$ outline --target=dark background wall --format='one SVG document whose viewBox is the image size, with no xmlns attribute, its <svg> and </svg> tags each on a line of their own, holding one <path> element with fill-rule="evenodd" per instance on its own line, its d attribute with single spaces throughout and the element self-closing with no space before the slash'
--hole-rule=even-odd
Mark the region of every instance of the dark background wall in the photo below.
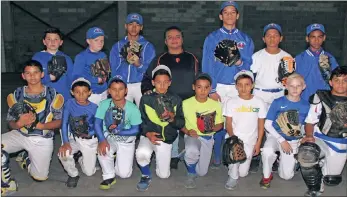
<svg viewBox="0 0 347 197">
<path fill-rule="evenodd" d="M 89 27 L 96 26 L 103 28 L 108 36 L 105 45 L 105 51 L 108 52 L 116 41 L 124 35 L 124 22 L 127 13 L 138 12 L 144 16 L 144 36 L 154 44 L 158 53 L 164 51 L 164 43 L 163 32 L 165 28 L 175 24 L 184 30 L 184 43 L 185 49 L 194 53 L 201 59 L 203 42 L 207 35 L 219 27 L 220 23 L 218 15 L 221 2 L 209 1 L 171 1 L 167 2 L 161 1 L 140 1 L 118 2 L 107 1 L 93 2 L 58 2 L 22 2 L 18 1 L 12 2 L 2 2 L 2 44 L 4 48 L 2 60 L 2 72 L 18 72 L 21 64 L 36 52 L 42 50 L 42 33 L 48 25 L 58 27 L 72 39 L 65 39 L 62 50 L 73 58 L 78 53 L 82 50 L 82 46 L 86 46 L 85 39 L 85 32 Z M 262 30 L 265 25 L 271 22 L 277 23 L 282 26 L 285 37 L 281 47 L 294 56 L 306 48 L 305 37 L 305 27 L 312 23 L 321 23 L 325 25 L 327 34 L 325 49 L 333 54 L 340 64 L 346 64 L 347 44 L 347 2 L 272 2 L 238 1 L 240 8 L 240 19 L 238 23 L 238 28 L 250 35 L 254 41 L 256 51 L 263 47 L 262 36 Z"/>
</svg>

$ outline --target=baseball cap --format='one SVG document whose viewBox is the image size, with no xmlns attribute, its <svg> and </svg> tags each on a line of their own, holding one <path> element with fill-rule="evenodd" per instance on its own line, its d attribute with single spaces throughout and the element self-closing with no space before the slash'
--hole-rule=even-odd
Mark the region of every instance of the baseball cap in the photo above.
<svg viewBox="0 0 347 197">
<path fill-rule="evenodd" d="M 212 83 L 212 79 L 209 74 L 205 73 L 200 73 L 198 74 L 197 74 L 194 80 L 194 84 L 197 80 L 202 79 L 206 79 L 210 81 L 210 83 Z"/>
<path fill-rule="evenodd" d="M 307 25 L 306 32 L 307 37 L 312 31 L 319 30 L 323 32 L 325 35 L 325 29 L 323 25 L 321 24 L 320 24 L 314 23 L 316 24 L 312 24 L 308 26 Z"/>
<path fill-rule="evenodd" d="M 239 8 L 239 7 L 237 3 L 233 1 L 227 1 L 225 2 L 221 5 L 221 7 L 220 11 L 221 13 L 223 9 L 228 6 L 234 6 L 238 12 Z"/>
<path fill-rule="evenodd" d="M 115 81 L 121 81 L 125 86 L 126 88 L 127 86 L 127 85 L 124 80 L 122 76 L 120 75 L 115 75 L 114 77 L 110 79 L 108 83 L 108 87 L 110 87 L 111 84 Z"/>
<path fill-rule="evenodd" d="M 101 28 L 97 27 L 93 27 L 89 29 L 88 30 L 86 34 L 86 38 L 89 39 L 94 39 L 100 36 L 105 36 L 105 34 L 103 30 Z"/>
<path fill-rule="evenodd" d="M 253 83 L 254 81 L 254 76 L 252 72 L 247 70 L 241 70 L 241 71 L 237 73 L 234 77 L 235 82 L 239 76 L 242 75 L 246 75 L 250 77 L 251 77 Z"/>
<path fill-rule="evenodd" d="M 83 77 L 79 77 L 73 81 L 71 85 L 71 89 L 75 83 L 80 82 L 84 82 L 88 84 L 90 87 L 91 85 L 90 81 L 89 81 Z"/>
<path fill-rule="evenodd" d="M 134 22 L 139 23 L 137 24 L 143 25 L 143 18 L 140 14 L 136 13 L 132 13 L 128 15 L 126 20 L 126 24 L 128 24 Z"/>
<path fill-rule="evenodd" d="M 271 23 L 267 25 L 264 27 L 263 34 L 264 37 L 266 33 L 269 29 L 276 29 L 280 34 L 281 36 L 282 34 L 282 30 L 280 25 L 273 23 Z"/>
<path fill-rule="evenodd" d="M 165 65 L 158 65 L 152 72 L 152 79 L 154 75 L 157 71 L 162 69 L 167 71 L 169 73 L 170 77 L 172 77 L 171 70 Z"/>
</svg>

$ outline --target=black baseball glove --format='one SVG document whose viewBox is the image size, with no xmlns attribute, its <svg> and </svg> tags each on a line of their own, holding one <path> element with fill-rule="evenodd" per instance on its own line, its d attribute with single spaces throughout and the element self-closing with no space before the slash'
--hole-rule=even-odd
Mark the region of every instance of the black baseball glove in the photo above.
<svg viewBox="0 0 347 197">
<path fill-rule="evenodd" d="M 170 96 L 163 94 L 158 94 L 156 97 L 156 102 L 154 108 L 157 114 L 161 121 L 166 122 L 170 120 L 170 117 L 168 112 L 174 112 L 174 107 L 172 103 L 172 98 L 171 100 Z"/>
<path fill-rule="evenodd" d="M 67 72 L 67 63 L 65 57 L 60 55 L 54 55 L 50 61 L 49 61 L 47 65 L 48 69 L 48 73 L 56 77 L 57 78 L 53 81 L 58 81 L 61 77 L 63 74 Z"/>
<path fill-rule="evenodd" d="M 89 124 L 87 120 L 88 116 L 86 115 L 81 115 L 83 116 L 79 116 L 73 117 L 74 116 L 69 116 L 69 122 L 70 130 L 73 135 L 78 137 L 85 138 L 89 137 Z"/>
<path fill-rule="evenodd" d="M 34 122 L 30 125 L 26 125 L 25 127 L 29 132 L 33 130 L 37 124 L 39 120 L 37 116 L 36 112 L 33 106 L 32 107 L 29 103 L 22 101 L 23 102 L 18 102 L 13 105 L 10 109 L 9 114 L 15 118 L 15 121 L 17 121 L 19 120 L 21 115 L 28 113 L 32 113 L 36 117 Z"/>
<path fill-rule="evenodd" d="M 106 80 L 107 82 L 110 77 L 111 70 L 110 65 L 110 64 L 107 58 L 103 58 L 101 59 L 97 59 L 95 63 L 91 65 L 91 74 L 96 77 L 102 78 L 106 78 Z"/>
<path fill-rule="evenodd" d="M 247 158 L 246 154 L 244 150 L 244 146 L 243 141 L 239 139 L 236 135 L 233 135 L 225 140 L 225 142 L 223 146 L 223 164 L 226 165 L 245 162 Z"/>
<path fill-rule="evenodd" d="M 141 44 L 136 41 L 130 41 L 124 45 L 121 49 L 120 54 L 129 64 L 134 64 L 140 57 L 142 46 Z"/>
<path fill-rule="evenodd" d="M 225 65 L 229 67 L 235 64 L 241 57 L 240 53 L 238 49 L 237 44 L 234 40 L 230 40 L 226 39 L 221 41 L 217 44 L 217 45 L 214 52 L 214 56 L 221 62 Z"/>
</svg>

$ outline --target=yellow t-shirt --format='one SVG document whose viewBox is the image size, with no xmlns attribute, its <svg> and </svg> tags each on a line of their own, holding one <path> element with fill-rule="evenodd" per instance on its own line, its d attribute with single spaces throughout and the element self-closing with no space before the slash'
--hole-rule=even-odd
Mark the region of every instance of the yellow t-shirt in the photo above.
<svg viewBox="0 0 347 197">
<path fill-rule="evenodd" d="M 208 114 L 209 113 L 216 112 L 215 120 L 215 124 L 218 124 L 223 123 L 222 108 L 220 103 L 209 98 L 208 98 L 206 102 L 202 103 L 198 102 L 195 97 L 196 96 L 193 96 L 183 101 L 183 111 L 185 119 L 185 126 L 187 130 L 191 130 L 192 129 L 196 131 L 197 131 L 198 135 L 205 136 L 210 136 L 214 134 L 215 133 L 204 134 L 198 129 L 197 122 L 197 115 L 196 113 Z"/>
</svg>

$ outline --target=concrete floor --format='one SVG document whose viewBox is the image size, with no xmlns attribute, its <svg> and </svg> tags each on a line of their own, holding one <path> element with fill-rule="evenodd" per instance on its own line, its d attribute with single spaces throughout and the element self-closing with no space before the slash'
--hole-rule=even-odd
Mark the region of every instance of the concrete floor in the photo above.
<svg viewBox="0 0 347 197">
<path fill-rule="evenodd" d="M 77 188 L 69 189 L 65 186 L 67 176 L 57 158 L 57 152 L 61 142 L 58 134 L 55 140 L 55 147 L 48 180 L 40 183 L 35 182 L 29 177 L 27 172 L 20 169 L 13 157 L 10 164 L 12 170 L 12 174 L 18 182 L 20 190 L 13 195 L 18 196 L 24 195 L 27 196 L 302 196 L 306 189 L 305 185 L 300 173 L 297 173 L 292 180 L 286 181 L 279 178 L 278 174 L 274 174 L 274 179 L 271 184 L 271 188 L 264 190 L 259 187 L 259 182 L 261 178 L 261 170 L 254 174 L 250 174 L 244 178 L 240 178 L 238 187 L 233 191 L 225 190 L 224 185 L 227 178 L 227 170 L 224 166 L 217 170 L 209 170 L 208 174 L 204 177 L 197 178 L 197 189 L 186 189 L 184 186 L 186 171 L 184 164 L 180 161 L 178 170 L 172 170 L 169 178 L 164 180 L 160 179 L 154 175 L 150 188 L 145 192 L 137 192 L 136 185 L 140 177 L 140 171 L 134 163 L 134 170 L 132 176 L 127 179 L 117 179 L 117 183 L 109 190 L 105 191 L 98 189 L 100 183 L 102 180 L 100 169 L 96 174 L 91 177 L 87 177 L 82 173 Z M 7 131 L 5 121 L 7 109 L 6 100 L 6 96 L 23 82 L 19 80 L 20 74 L 2 74 L 1 96 L 2 100 L 1 110 L 2 118 L 2 133 Z M 326 187 L 323 196 L 347 196 L 347 172 L 346 165 L 343 174 L 343 181 L 339 186 L 333 187 Z M 151 164 L 152 173 L 155 174 L 155 161 Z"/>
</svg>

